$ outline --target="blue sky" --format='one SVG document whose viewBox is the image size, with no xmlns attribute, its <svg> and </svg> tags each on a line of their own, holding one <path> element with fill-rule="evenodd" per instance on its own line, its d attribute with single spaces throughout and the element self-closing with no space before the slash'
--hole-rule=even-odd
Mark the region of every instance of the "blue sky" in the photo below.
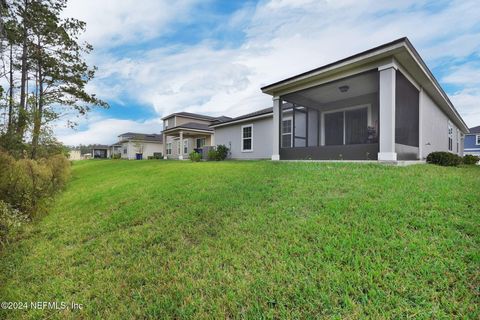
<svg viewBox="0 0 480 320">
<path fill-rule="evenodd" d="M 337 0 L 333 1 L 301 0 L 228 1 L 198 0 L 169 1 L 159 0 L 70 0 L 65 15 L 87 21 L 87 31 L 81 38 L 93 44 L 95 50 L 88 58 L 89 63 L 98 66 L 97 77 L 89 85 L 89 90 L 109 102 L 111 108 L 107 110 L 96 109 L 85 118 L 75 119 L 79 124 L 76 131 L 59 126 L 55 130 L 59 139 L 68 144 L 113 143 L 118 134 L 127 131 L 152 133 L 162 131 L 160 117 L 173 112 L 185 111 L 216 115 L 234 116 L 272 105 L 270 97 L 261 93 L 260 86 L 291 76 L 407 35 L 442 85 L 469 126 L 480 125 L 480 11 L 477 1 L 413 1 Z"/>
</svg>

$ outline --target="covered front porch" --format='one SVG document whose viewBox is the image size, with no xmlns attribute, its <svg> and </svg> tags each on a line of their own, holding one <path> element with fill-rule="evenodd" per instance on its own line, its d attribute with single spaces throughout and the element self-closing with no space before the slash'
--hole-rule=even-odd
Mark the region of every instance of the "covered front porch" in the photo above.
<svg viewBox="0 0 480 320">
<path fill-rule="evenodd" d="M 273 100 L 274 124 L 274 147 L 272 160 L 381 160 L 389 161 L 404 160 L 416 160 L 420 158 L 419 147 L 419 91 L 398 68 L 398 66 L 393 63 L 378 67 L 351 73 L 347 76 L 335 78 L 330 81 L 324 81 L 317 85 L 304 85 L 297 89 L 288 88 L 285 93 L 274 96 Z"/>
<path fill-rule="evenodd" d="M 163 139 L 164 143 L 163 148 L 164 159 L 176 159 L 181 160 L 188 159 L 191 152 L 194 151 L 203 155 L 203 154 L 207 152 L 208 147 L 214 145 L 213 130 L 207 129 L 208 130 L 199 129 L 176 128 L 163 131 Z"/>
</svg>

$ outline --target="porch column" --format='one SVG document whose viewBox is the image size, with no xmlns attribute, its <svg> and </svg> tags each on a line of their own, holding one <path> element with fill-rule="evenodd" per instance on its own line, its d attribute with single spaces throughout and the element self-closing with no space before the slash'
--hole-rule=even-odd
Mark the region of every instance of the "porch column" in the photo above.
<svg viewBox="0 0 480 320">
<path fill-rule="evenodd" d="M 183 131 L 180 131 L 180 136 L 178 137 L 180 137 L 179 141 L 180 145 L 180 151 L 178 159 L 181 160 L 183 160 Z"/>
<path fill-rule="evenodd" d="M 281 106 L 282 102 L 279 96 L 274 96 L 273 99 L 273 142 L 272 155 L 271 159 L 272 161 L 276 161 L 280 160 L 280 139 L 279 141 L 280 135 L 280 122 Z"/>
<path fill-rule="evenodd" d="M 167 135 L 163 134 L 162 133 L 163 144 L 162 149 L 163 159 L 168 159 L 166 152 L 167 139 Z"/>
<path fill-rule="evenodd" d="M 397 155 L 395 151 L 395 99 L 396 77 L 396 71 L 395 64 L 389 64 L 379 68 L 379 138 L 379 147 L 378 160 L 385 161 L 397 161 Z"/>
</svg>

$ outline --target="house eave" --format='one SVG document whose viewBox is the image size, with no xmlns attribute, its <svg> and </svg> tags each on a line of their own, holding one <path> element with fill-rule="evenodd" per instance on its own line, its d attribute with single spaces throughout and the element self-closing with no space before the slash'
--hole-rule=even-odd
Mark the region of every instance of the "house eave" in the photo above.
<svg viewBox="0 0 480 320">
<path fill-rule="evenodd" d="M 264 114 L 250 117 L 240 119 L 226 122 L 213 125 L 210 125 L 211 128 L 215 128 L 227 126 L 236 124 L 250 121 L 259 119 L 268 118 L 273 116 L 273 112 L 269 112 Z"/>
</svg>

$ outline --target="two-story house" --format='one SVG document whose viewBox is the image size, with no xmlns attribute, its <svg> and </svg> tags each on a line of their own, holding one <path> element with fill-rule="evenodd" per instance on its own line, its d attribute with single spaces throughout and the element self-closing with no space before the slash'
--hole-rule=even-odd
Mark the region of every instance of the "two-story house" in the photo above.
<svg viewBox="0 0 480 320">
<path fill-rule="evenodd" d="M 225 116 L 215 117 L 185 112 L 177 112 L 169 115 L 163 118 L 163 142 L 164 140 L 163 151 L 164 159 L 187 159 L 190 152 L 195 151 L 202 153 L 205 146 L 212 146 L 215 144 L 214 139 L 214 130 L 208 126 L 219 122 L 231 119 Z"/>
</svg>

